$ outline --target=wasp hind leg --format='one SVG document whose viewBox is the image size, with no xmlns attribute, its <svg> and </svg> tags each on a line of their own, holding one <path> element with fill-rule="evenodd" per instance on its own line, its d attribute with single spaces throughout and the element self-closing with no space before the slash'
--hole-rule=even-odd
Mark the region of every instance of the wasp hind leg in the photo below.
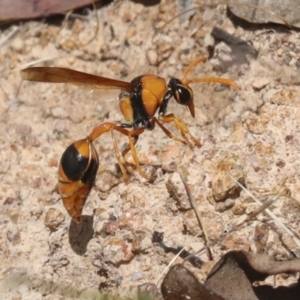
<svg viewBox="0 0 300 300">
<path fill-rule="evenodd" d="M 130 150 L 132 155 L 136 167 L 141 176 L 147 179 L 148 179 L 148 177 L 144 172 L 141 167 L 139 162 L 135 146 L 138 140 L 140 133 L 141 135 L 144 131 L 144 128 L 137 128 L 139 129 L 135 129 L 128 131 L 128 136 L 129 142 L 124 148 L 122 151 L 122 156 L 124 159 L 125 161 L 125 156 Z M 126 162 L 127 166 L 129 166 L 129 163 Z"/>
<path fill-rule="evenodd" d="M 118 147 L 114 134 L 114 132 L 112 129 L 110 132 L 113 143 L 113 147 L 116 158 L 119 166 L 122 172 L 124 180 L 127 183 L 129 181 L 129 177 L 128 176 L 127 171 L 131 174 L 133 173 L 133 169 L 132 171 L 130 167 L 128 167 L 127 163 L 124 158 L 121 154 Z"/>
<path fill-rule="evenodd" d="M 128 152 L 131 151 L 131 147 L 129 143 L 125 143 L 123 146 L 121 151 L 122 157 L 124 160 L 128 169 L 132 175 L 134 172 L 134 171 L 131 167 L 133 164 L 127 161 L 126 161 L 125 157 Z M 135 146 L 138 140 L 139 136 L 139 135 L 135 136 L 132 136 L 132 142 L 135 148 Z"/>
<path fill-rule="evenodd" d="M 123 174 L 125 182 L 129 180 L 128 179 L 127 170 L 130 174 L 134 172 L 125 160 L 124 157 L 130 150 L 136 167 L 139 172 L 144 178 L 149 178 L 143 171 L 139 163 L 136 150 L 135 145 L 138 139 L 137 136 L 144 132 L 143 128 L 134 129 L 132 130 L 128 130 L 117 124 L 110 122 L 104 122 L 94 128 L 92 132 L 89 136 L 91 140 L 94 140 L 104 133 L 110 131 L 112 138 L 114 150 L 118 163 Z M 114 135 L 113 131 L 117 131 L 127 136 L 129 142 L 121 154 L 117 145 Z"/>
</svg>

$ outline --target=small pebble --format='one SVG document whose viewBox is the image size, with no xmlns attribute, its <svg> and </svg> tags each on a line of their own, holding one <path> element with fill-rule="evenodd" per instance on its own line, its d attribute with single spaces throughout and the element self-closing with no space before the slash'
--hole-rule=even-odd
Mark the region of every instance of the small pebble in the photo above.
<svg viewBox="0 0 300 300">
<path fill-rule="evenodd" d="M 252 112 L 248 111 L 243 114 L 242 119 L 243 124 L 246 126 L 247 130 L 251 132 L 256 134 L 260 134 L 264 133 L 267 129 L 267 123 L 269 122 L 269 118 L 266 116 L 262 115 L 258 115 Z"/>
<path fill-rule="evenodd" d="M 58 162 L 56 158 L 50 158 L 48 161 L 47 165 L 50 167 L 58 167 Z"/>
<path fill-rule="evenodd" d="M 56 231 L 65 220 L 65 216 L 64 215 L 61 211 L 56 208 L 49 208 L 47 212 L 46 213 L 44 221 L 45 226 L 49 228 L 52 231 Z"/>
<path fill-rule="evenodd" d="M 53 130 L 54 133 L 62 133 L 67 134 L 69 130 L 67 124 L 68 123 L 64 120 L 58 120 L 55 124 Z"/>
<path fill-rule="evenodd" d="M 117 221 L 111 221 L 106 223 L 105 223 L 103 227 L 104 232 L 108 235 L 114 234 L 115 233 L 118 228 L 119 230 L 119 222 Z"/>
<path fill-rule="evenodd" d="M 136 27 L 130 27 L 127 32 L 126 35 L 126 37 L 128 40 L 137 34 L 137 31 Z"/>
<path fill-rule="evenodd" d="M 257 79 L 253 82 L 252 87 L 256 90 L 260 90 L 267 86 L 270 82 L 271 81 L 267 78 L 261 78 Z"/>
<path fill-rule="evenodd" d="M 221 213 L 226 211 L 227 210 L 228 210 L 233 207 L 235 202 L 234 201 L 233 199 L 226 199 L 225 201 L 221 202 L 217 202 L 215 206 L 215 209 L 216 211 Z"/>
<path fill-rule="evenodd" d="M 15 129 L 16 134 L 17 134 L 23 137 L 27 135 L 31 132 L 31 127 L 28 125 L 23 124 L 21 125 L 17 125 Z"/>
<path fill-rule="evenodd" d="M 179 143 L 169 143 L 163 147 L 161 151 L 160 158 L 162 166 L 162 169 L 168 172 L 173 172 L 177 170 L 177 166 L 181 163 L 183 155 L 183 152 L 181 151 Z"/>
<path fill-rule="evenodd" d="M 10 242 L 14 245 L 16 245 L 20 243 L 21 241 L 20 230 L 19 232 L 18 228 L 14 227 L 14 228 L 9 229 L 7 233 L 7 238 L 9 241 Z"/>
<path fill-rule="evenodd" d="M 17 52 L 22 52 L 24 49 L 24 43 L 23 39 L 22 39 L 18 37 L 16 38 L 12 41 L 11 46 L 13 49 L 14 50 Z"/>
<path fill-rule="evenodd" d="M 68 117 L 68 112 L 62 108 L 57 106 L 58 107 L 53 107 L 51 110 L 51 115 L 55 118 L 57 118 L 64 119 Z"/>
<path fill-rule="evenodd" d="M 125 262 L 129 262 L 134 256 L 131 245 L 125 242 L 122 238 L 114 236 L 109 236 L 111 237 L 106 238 L 103 244 L 103 261 L 111 263 L 115 265 L 119 265 L 121 263 Z"/>
<path fill-rule="evenodd" d="M 133 233 L 133 238 L 132 242 L 133 246 L 133 249 L 138 252 L 147 252 L 147 250 L 150 250 L 152 246 L 152 234 L 150 230 L 142 229 L 144 230 L 138 230 Z"/>
<path fill-rule="evenodd" d="M 186 210 L 191 208 L 190 200 L 188 198 L 184 185 L 180 176 L 179 173 L 175 172 L 170 176 L 168 181 L 166 182 L 166 186 L 169 192 L 173 199 L 177 201 L 177 205 L 182 209 Z"/>
<path fill-rule="evenodd" d="M 102 192 L 107 192 L 109 191 L 115 186 L 119 183 L 119 179 L 110 172 L 108 171 L 101 173 L 101 180 L 98 185 L 99 190 Z"/>
<path fill-rule="evenodd" d="M 246 210 L 244 205 L 242 204 L 237 204 L 239 205 L 235 205 L 232 210 L 233 214 L 238 215 L 244 215 Z"/>
<path fill-rule="evenodd" d="M 140 271 L 136 272 L 133 272 L 131 276 L 131 277 L 133 281 L 137 281 L 143 278 L 144 277 L 144 273 Z"/>
<path fill-rule="evenodd" d="M 151 49 L 147 51 L 146 54 L 147 59 L 150 65 L 155 66 L 157 65 L 158 61 L 158 59 L 157 52 L 152 49 Z"/>
</svg>

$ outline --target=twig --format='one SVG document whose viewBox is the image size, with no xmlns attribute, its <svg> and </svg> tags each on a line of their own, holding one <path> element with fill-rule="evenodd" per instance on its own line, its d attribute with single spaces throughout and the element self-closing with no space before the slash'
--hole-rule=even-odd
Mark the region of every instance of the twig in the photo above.
<svg viewBox="0 0 300 300">
<path fill-rule="evenodd" d="M 242 185 L 234 178 L 229 174 L 227 174 L 231 179 L 249 195 L 257 204 L 261 205 L 261 206 L 258 211 L 257 211 L 249 216 L 245 221 L 245 222 L 251 219 L 259 213 L 264 210 L 274 221 L 277 226 L 283 230 L 290 236 L 291 236 L 294 241 L 297 245 L 299 248 L 300 246 L 300 242 L 299 240 L 292 231 L 287 228 L 278 218 L 276 215 L 267 208 L 268 207 L 276 201 L 277 199 L 286 194 L 287 189 L 286 188 L 277 194 L 274 198 L 263 204 L 260 200 L 255 197 L 251 192 Z"/>
</svg>

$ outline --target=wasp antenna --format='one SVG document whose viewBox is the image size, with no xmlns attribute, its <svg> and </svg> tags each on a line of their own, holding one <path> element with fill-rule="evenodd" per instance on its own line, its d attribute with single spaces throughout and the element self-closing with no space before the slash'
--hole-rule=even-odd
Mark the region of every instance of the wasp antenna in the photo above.
<svg viewBox="0 0 300 300">
<path fill-rule="evenodd" d="M 229 79 L 221 78 L 196 78 L 189 80 L 184 83 L 187 85 L 191 83 L 200 83 L 204 82 L 209 83 L 219 83 L 224 84 L 230 86 L 236 90 L 238 89 L 238 85 L 233 81 Z"/>
<path fill-rule="evenodd" d="M 204 63 L 208 60 L 204 57 L 200 57 L 196 59 L 191 62 L 184 72 L 183 78 L 182 82 L 186 84 L 187 84 L 186 78 L 191 69 L 197 65 L 197 64 L 202 63 Z"/>
</svg>

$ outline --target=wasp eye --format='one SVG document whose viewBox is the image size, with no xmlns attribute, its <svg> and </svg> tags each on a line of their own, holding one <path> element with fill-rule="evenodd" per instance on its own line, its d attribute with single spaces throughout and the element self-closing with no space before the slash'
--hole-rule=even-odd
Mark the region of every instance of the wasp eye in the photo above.
<svg viewBox="0 0 300 300">
<path fill-rule="evenodd" d="M 179 86 L 179 84 L 176 88 L 175 94 L 174 94 L 176 101 L 180 104 L 184 105 L 188 105 L 192 99 L 192 96 L 189 89 L 183 86 Z"/>
<path fill-rule="evenodd" d="M 179 80 L 174 78 L 170 80 L 168 85 L 171 90 L 174 97 L 177 102 L 182 105 L 188 105 L 193 99 L 193 93 L 191 89 L 187 86 L 186 86 Z"/>
</svg>

